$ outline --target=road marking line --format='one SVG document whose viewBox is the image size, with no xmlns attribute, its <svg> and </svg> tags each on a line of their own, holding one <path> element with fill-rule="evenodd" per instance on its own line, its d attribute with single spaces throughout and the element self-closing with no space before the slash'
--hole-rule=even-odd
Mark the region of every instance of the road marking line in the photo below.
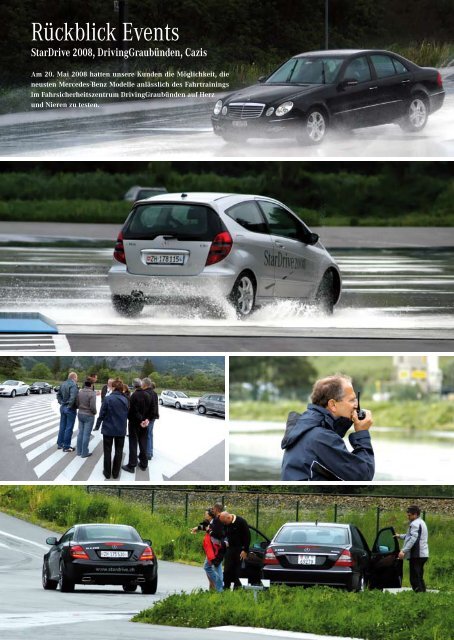
<svg viewBox="0 0 454 640">
<path fill-rule="evenodd" d="M 43 432 L 24 442 L 20 443 L 20 446 L 24 449 L 33 444 L 40 441 L 44 437 L 58 432 L 59 428 L 60 427 L 56 427 L 44 432 Z"/>
<path fill-rule="evenodd" d="M 54 426 L 55 424 L 59 424 L 58 420 L 51 421 L 47 421 L 39 425 L 32 428 L 27 428 L 28 430 L 21 433 L 16 433 L 16 437 L 19 441 L 20 440 L 34 433 L 37 433 L 50 426 Z"/>
<path fill-rule="evenodd" d="M 43 544 L 37 543 L 28 539 L 24 538 L 8 533 L 4 531 L 0 530 L 0 536 L 3 536 L 15 540 L 36 546 L 42 549 L 47 550 L 48 550 L 48 546 Z"/>
<path fill-rule="evenodd" d="M 243 633 L 249 633 L 259 635 L 276 636 L 290 638 L 297 640 L 363 640 L 358 638 L 321 635 L 299 632 L 295 632 L 272 629 L 248 627 L 222 626 L 218 627 L 212 627 L 209 629 L 220 631 L 225 631 Z"/>
</svg>

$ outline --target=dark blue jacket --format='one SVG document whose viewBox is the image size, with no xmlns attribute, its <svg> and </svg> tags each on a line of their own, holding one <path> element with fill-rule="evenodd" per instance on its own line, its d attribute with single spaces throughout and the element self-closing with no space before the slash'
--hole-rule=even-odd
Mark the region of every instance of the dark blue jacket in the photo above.
<svg viewBox="0 0 454 640">
<path fill-rule="evenodd" d="M 65 406 L 71 409 L 76 409 L 76 405 L 78 393 L 79 389 L 75 381 L 69 378 L 64 382 L 62 383 L 58 392 L 57 393 L 57 400 L 60 405 Z"/>
<path fill-rule="evenodd" d="M 352 433 L 348 438 L 353 449 L 351 453 L 347 448 L 342 437 L 352 423 L 342 418 L 336 420 L 329 410 L 317 405 L 309 404 L 307 409 L 303 414 L 289 413 L 286 430 L 281 446 L 284 451 L 282 466 L 281 479 L 288 481 L 309 480 L 318 481 L 335 480 L 358 481 L 369 481 L 373 479 L 375 467 L 374 462 L 374 455 L 369 431 L 360 431 Z"/>
<path fill-rule="evenodd" d="M 128 399 L 120 392 L 116 390 L 109 395 L 105 397 L 99 413 L 98 422 L 102 424 L 101 434 L 108 436 L 125 436 L 126 434 L 129 405 Z"/>
</svg>

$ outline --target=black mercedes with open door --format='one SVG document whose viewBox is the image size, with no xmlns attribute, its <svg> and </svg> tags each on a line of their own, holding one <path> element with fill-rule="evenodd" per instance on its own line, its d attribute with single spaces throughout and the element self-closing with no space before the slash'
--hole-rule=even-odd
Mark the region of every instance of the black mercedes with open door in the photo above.
<svg viewBox="0 0 454 640">
<path fill-rule="evenodd" d="M 380 530 L 371 549 L 360 530 L 353 524 L 299 522 L 284 524 L 271 541 L 265 553 L 262 576 L 273 584 L 300 585 L 322 585 L 345 588 L 350 591 L 361 591 L 367 587 L 379 589 L 401 586 L 403 563 L 398 559 L 399 547 L 398 539 L 393 537 L 395 532 L 392 527 Z"/>
</svg>

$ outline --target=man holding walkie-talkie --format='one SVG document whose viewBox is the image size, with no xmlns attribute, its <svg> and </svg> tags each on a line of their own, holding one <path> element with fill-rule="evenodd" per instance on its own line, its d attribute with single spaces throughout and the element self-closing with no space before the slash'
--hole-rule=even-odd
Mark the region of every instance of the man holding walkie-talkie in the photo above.
<svg viewBox="0 0 454 640">
<path fill-rule="evenodd" d="M 357 397 L 353 388 L 351 378 L 343 375 L 335 375 L 316 381 L 312 391 L 312 402 L 302 415 L 292 411 L 288 417 L 285 434 L 281 445 L 284 450 L 281 479 L 292 481 L 328 481 L 368 481 L 373 480 L 375 467 L 373 450 L 369 430 L 373 423 L 371 412 L 367 410 L 361 410 L 359 406 L 359 392 Z M 353 451 L 348 451 L 343 438 L 352 425 L 355 430 L 348 438 Z"/>
</svg>

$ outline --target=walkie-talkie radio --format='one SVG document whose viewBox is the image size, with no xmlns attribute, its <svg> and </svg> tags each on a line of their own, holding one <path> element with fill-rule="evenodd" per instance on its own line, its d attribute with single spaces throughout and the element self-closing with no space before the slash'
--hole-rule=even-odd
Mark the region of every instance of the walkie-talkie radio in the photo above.
<svg viewBox="0 0 454 640">
<path fill-rule="evenodd" d="M 358 392 L 357 396 L 357 400 L 358 402 L 356 412 L 357 410 L 357 416 L 359 420 L 364 420 L 366 417 L 366 412 L 360 408 L 360 392 Z"/>
</svg>

